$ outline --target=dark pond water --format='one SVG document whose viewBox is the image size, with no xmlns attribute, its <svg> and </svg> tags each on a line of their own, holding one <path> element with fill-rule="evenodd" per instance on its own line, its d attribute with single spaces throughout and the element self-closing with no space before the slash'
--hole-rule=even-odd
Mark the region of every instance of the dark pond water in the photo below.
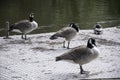
<svg viewBox="0 0 120 80">
<path fill-rule="evenodd" d="M 117 26 L 120 25 L 120 0 L 0 0 L 0 36 L 3 36 L 4 34 L 5 21 L 9 21 L 10 23 L 11 24 L 17 21 L 25 19 L 28 19 L 28 15 L 32 12 L 35 13 L 35 19 L 38 23 L 39 24 L 39 28 L 31 33 L 35 33 L 52 32 L 58 30 L 64 26 L 72 22 L 74 22 L 78 24 L 81 30 L 82 29 L 88 29 L 93 28 L 93 25 L 97 22 L 98 22 L 105 27 Z"/>
</svg>

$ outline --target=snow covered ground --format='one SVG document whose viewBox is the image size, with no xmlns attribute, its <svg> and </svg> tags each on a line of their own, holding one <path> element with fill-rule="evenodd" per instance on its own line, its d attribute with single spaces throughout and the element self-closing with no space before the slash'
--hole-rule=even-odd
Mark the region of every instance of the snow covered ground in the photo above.
<svg viewBox="0 0 120 80">
<path fill-rule="evenodd" d="M 88 38 L 93 37 L 96 39 L 98 47 L 99 48 L 101 53 L 100 53 L 98 58 L 91 62 L 87 64 L 83 65 L 83 68 L 88 71 L 90 71 L 90 73 L 86 75 L 85 74 L 83 75 L 79 74 L 79 65 L 66 62 L 63 61 L 55 62 L 55 57 L 69 50 L 70 49 L 66 49 L 62 48 L 62 45 L 63 39 L 59 38 L 58 40 L 49 40 L 49 37 L 54 33 L 47 33 L 30 35 L 27 36 L 31 38 L 28 40 L 22 40 L 20 35 L 17 35 L 9 36 L 13 39 L 3 39 L 3 37 L 0 37 L 0 80 L 75 80 L 86 79 L 105 78 L 120 78 L 120 29 L 119 29 L 115 27 L 111 28 L 105 28 L 102 35 L 97 35 L 93 34 L 93 30 L 80 30 L 79 34 L 76 37 L 76 38 L 71 41 L 70 48 L 73 48 L 80 45 L 86 45 Z"/>
</svg>

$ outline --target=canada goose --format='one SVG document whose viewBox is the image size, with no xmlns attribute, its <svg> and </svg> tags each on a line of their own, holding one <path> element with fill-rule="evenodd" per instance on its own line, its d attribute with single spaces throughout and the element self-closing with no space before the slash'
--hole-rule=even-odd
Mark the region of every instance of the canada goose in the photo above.
<svg viewBox="0 0 120 80">
<path fill-rule="evenodd" d="M 31 32 L 37 28 L 38 26 L 37 22 L 34 21 L 34 16 L 32 12 L 29 16 L 29 20 L 22 20 L 18 22 L 17 22 L 10 26 L 10 30 L 8 31 L 14 31 L 15 32 L 22 33 L 22 34 L 22 39 L 26 39 L 24 40 L 28 39 L 26 38 L 26 34 Z M 24 34 L 25 36 L 24 38 L 23 36 Z"/>
<path fill-rule="evenodd" d="M 59 38 L 57 37 L 61 37 L 65 38 L 66 41 L 68 41 L 68 46 L 67 47 L 69 50 L 69 47 L 71 39 L 73 39 L 76 35 L 78 31 L 79 33 L 79 29 L 77 25 L 73 23 L 72 23 L 67 27 L 65 27 L 58 31 L 49 38 L 52 40 Z M 63 48 L 65 48 L 65 40 L 63 43 Z"/>
<path fill-rule="evenodd" d="M 102 26 L 98 23 L 95 23 L 97 24 L 94 26 L 94 34 L 98 34 L 97 35 L 104 33 L 103 32 Z"/>
<path fill-rule="evenodd" d="M 83 70 L 82 65 L 88 63 L 98 57 L 99 51 L 96 46 L 95 39 L 91 38 L 90 37 L 87 43 L 87 46 L 81 45 L 83 46 L 79 46 L 75 48 L 74 48 L 67 52 L 57 57 L 56 56 L 56 61 L 65 60 L 70 62 L 79 64 L 80 66 L 80 73 L 83 74 L 87 72 Z"/>
</svg>

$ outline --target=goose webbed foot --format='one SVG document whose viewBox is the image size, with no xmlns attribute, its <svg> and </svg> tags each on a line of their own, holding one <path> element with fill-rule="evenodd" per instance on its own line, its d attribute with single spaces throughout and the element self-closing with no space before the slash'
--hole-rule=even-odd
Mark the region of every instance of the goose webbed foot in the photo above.
<svg viewBox="0 0 120 80">
<path fill-rule="evenodd" d="M 67 47 L 63 45 L 63 48 L 65 48 Z"/>
<path fill-rule="evenodd" d="M 30 40 L 28 38 L 24 38 L 26 40 Z"/>
<path fill-rule="evenodd" d="M 22 39 L 26 40 L 30 40 L 27 38 L 22 38 Z"/>
<path fill-rule="evenodd" d="M 87 71 L 80 71 L 80 74 L 89 74 L 91 72 Z"/>
<path fill-rule="evenodd" d="M 70 49 L 68 45 L 67 49 Z"/>
<path fill-rule="evenodd" d="M 21 36 L 22 39 L 27 40 L 29 39 L 25 37 L 26 38 L 22 37 Z"/>
<path fill-rule="evenodd" d="M 80 66 L 80 74 L 89 74 L 89 71 L 84 71 L 81 65 Z"/>
</svg>

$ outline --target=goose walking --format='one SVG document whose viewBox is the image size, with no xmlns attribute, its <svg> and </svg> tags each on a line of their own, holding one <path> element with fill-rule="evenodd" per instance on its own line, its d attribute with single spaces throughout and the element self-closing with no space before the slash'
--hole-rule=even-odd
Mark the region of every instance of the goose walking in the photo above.
<svg viewBox="0 0 120 80">
<path fill-rule="evenodd" d="M 103 33 L 102 25 L 98 24 L 100 23 L 95 23 L 97 24 L 94 26 L 94 34 L 95 34 L 99 35 Z"/>
<path fill-rule="evenodd" d="M 76 35 L 78 31 L 79 33 L 79 29 L 77 25 L 73 23 L 72 23 L 67 27 L 65 27 L 58 31 L 49 38 L 52 40 L 57 39 L 59 37 L 65 38 L 66 41 L 68 41 L 68 45 L 67 48 L 69 49 L 70 42 Z M 63 48 L 65 48 L 65 40 L 63 43 Z"/>
<path fill-rule="evenodd" d="M 34 16 L 32 12 L 29 16 L 29 20 L 22 20 L 17 22 L 10 26 L 10 30 L 8 31 L 19 32 L 17 33 L 22 33 L 22 37 L 21 38 L 26 40 L 27 39 L 26 35 L 28 34 L 26 33 L 29 33 L 38 28 L 38 24 L 35 20 L 34 22 Z M 23 37 L 23 35 L 24 35 L 24 36 Z"/>
<path fill-rule="evenodd" d="M 90 37 L 87 43 L 87 46 L 82 45 L 72 49 L 69 51 L 57 57 L 56 56 L 56 61 L 64 60 L 74 63 L 79 64 L 80 68 L 80 73 L 83 74 L 84 74 L 88 71 L 84 71 L 82 67 L 82 65 L 83 65 L 90 62 L 91 61 L 98 57 L 99 53 L 99 51 L 96 46 L 95 39 L 91 38 Z"/>
</svg>

